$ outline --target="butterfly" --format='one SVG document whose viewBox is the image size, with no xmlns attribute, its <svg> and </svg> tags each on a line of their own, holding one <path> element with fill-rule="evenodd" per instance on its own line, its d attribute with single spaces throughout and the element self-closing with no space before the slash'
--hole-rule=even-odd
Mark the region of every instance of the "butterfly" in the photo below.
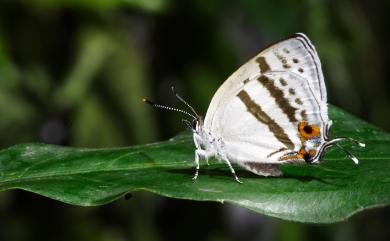
<svg viewBox="0 0 390 241">
<path fill-rule="evenodd" d="M 358 165 L 358 159 L 350 152 L 341 147 L 338 143 L 342 141 L 349 141 L 361 147 L 365 145 L 349 137 L 330 138 L 329 133 L 333 123 L 328 116 L 327 94 L 320 61 L 314 46 L 305 34 L 297 33 L 266 48 L 239 68 L 221 85 L 212 98 L 205 117 L 198 115 L 194 108 L 173 90 L 176 97 L 190 109 L 191 113 L 181 109 L 156 104 L 144 98 L 144 101 L 156 107 L 180 112 L 192 117 L 192 121 L 184 120 L 187 126 L 192 130 L 195 147 L 195 162 L 196 168 L 193 180 L 198 178 L 200 158 L 204 158 L 208 164 L 209 158 L 213 157 L 227 164 L 233 176 L 237 182 L 241 183 L 231 163 L 235 163 L 253 173 L 263 176 L 278 176 L 282 175 L 278 165 L 289 163 L 300 163 L 319 164 L 327 149 L 334 146 L 345 152 Z"/>
</svg>

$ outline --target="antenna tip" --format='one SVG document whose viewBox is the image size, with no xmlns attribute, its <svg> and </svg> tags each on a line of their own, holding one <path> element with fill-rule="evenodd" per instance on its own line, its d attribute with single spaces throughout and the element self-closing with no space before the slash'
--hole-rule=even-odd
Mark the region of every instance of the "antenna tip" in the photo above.
<svg viewBox="0 0 390 241">
<path fill-rule="evenodd" d="M 361 147 L 365 147 L 366 145 L 363 143 L 359 142 L 359 146 Z"/>
<path fill-rule="evenodd" d="M 145 97 L 141 99 L 143 100 L 142 101 L 145 103 L 152 105 L 154 105 L 154 103 L 149 100 Z"/>
<path fill-rule="evenodd" d="M 359 160 L 354 156 L 351 157 L 352 160 L 355 164 L 359 164 Z"/>
</svg>

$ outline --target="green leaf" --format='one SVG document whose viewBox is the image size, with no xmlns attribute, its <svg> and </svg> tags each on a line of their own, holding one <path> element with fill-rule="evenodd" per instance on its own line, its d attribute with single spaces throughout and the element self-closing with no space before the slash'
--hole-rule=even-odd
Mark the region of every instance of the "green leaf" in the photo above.
<svg viewBox="0 0 390 241">
<path fill-rule="evenodd" d="M 360 164 L 356 165 L 337 149 L 330 150 L 320 165 L 286 165 L 282 167 L 284 177 L 272 178 L 260 177 L 239 169 L 238 174 L 244 183 L 240 184 L 235 182 L 226 166 L 212 161 L 210 166 L 202 165 L 199 178 L 194 182 L 191 178 L 194 171 L 194 148 L 190 134 L 180 135 L 168 141 L 148 145 L 110 149 L 82 149 L 40 144 L 22 144 L 0 151 L 0 190 L 13 189 L 17 188 L 29 191 L 70 204 L 87 206 L 105 204 L 136 190 L 148 191 L 168 197 L 204 201 L 228 202 L 242 206 L 260 213 L 288 220 L 316 223 L 329 223 L 343 220 L 364 209 L 384 206 L 390 204 L 390 135 L 375 127 L 337 109 L 333 106 L 329 112 L 334 122 L 333 136 L 350 136 L 366 143 L 366 149 L 350 148 L 360 160 Z"/>
</svg>

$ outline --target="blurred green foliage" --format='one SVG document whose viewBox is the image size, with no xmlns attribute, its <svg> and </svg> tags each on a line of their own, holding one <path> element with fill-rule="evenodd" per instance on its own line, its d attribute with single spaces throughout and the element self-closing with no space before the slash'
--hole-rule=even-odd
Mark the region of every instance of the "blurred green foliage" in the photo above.
<svg viewBox="0 0 390 241">
<path fill-rule="evenodd" d="M 0 128 L 0 146 L 4 147 L 23 142 L 42 142 L 76 146 L 98 147 L 121 146 L 152 142 L 170 137 L 183 129 L 179 115 L 155 111 L 143 105 L 140 99 L 145 96 L 162 103 L 177 105 L 170 91 L 172 84 L 203 114 L 215 90 L 233 71 L 265 46 L 278 39 L 299 31 L 306 32 L 318 49 L 323 66 L 330 102 L 341 107 L 386 130 L 390 130 L 389 62 L 390 48 L 388 44 L 389 1 L 315 1 L 309 0 L 241 1 L 119 0 L 67 0 L 0 0 Z M 31 240 L 58 237 L 57 233 L 63 234 L 62 240 L 124 240 L 128 239 L 143 240 L 200 240 L 249 240 L 253 239 L 304 240 L 328 240 L 368 240 L 374 236 L 379 240 L 389 240 L 384 211 L 359 216 L 349 222 L 329 227 L 313 227 L 270 220 L 232 209 L 226 212 L 218 205 L 161 200 L 147 195 L 139 195 L 128 202 L 121 202 L 98 209 L 81 209 L 66 206 L 20 192 L 10 192 L 0 195 L 0 240 Z M 237 219 L 236 211 L 248 218 L 243 220 L 249 228 L 251 221 L 257 229 L 247 229 L 228 220 Z M 26 231 L 21 234 L 17 227 Z M 206 221 L 202 215 L 210 217 Z"/>
<path fill-rule="evenodd" d="M 64 7 L 64 8 L 68 7 L 86 9 L 97 10 L 101 9 L 103 10 L 111 8 L 122 8 L 131 7 L 138 8 L 145 11 L 158 12 L 163 10 L 167 1 L 165 0 L 24 0 L 22 1 L 26 6 L 48 8 L 53 7 L 57 8 L 58 7 Z"/>
</svg>

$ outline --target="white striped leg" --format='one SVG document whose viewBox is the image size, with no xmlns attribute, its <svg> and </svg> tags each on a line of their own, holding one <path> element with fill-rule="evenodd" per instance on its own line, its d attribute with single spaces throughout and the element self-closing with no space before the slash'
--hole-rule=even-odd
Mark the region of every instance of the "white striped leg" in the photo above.
<svg viewBox="0 0 390 241">
<path fill-rule="evenodd" d="M 228 164 L 226 165 L 228 165 L 233 176 L 238 183 L 242 183 L 239 179 L 235 172 L 235 171 L 232 166 L 229 160 L 225 157 L 225 158 L 222 159 Z"/>
<path fill-rule="evenodd" d="M 207 165 L 209 165 L 208 160 L 212 155 L 212 153 L 201 149 L 196 149 L 195 152 L 195 159 L 196 169 L 195 174 L 193 178 L 193 180 L 196 180 L 198 176 L 199 172 L 200 160 L 201 157 L 204 157 L 206 161 Z"/>
<path fill-rule="evenodd" d="M 197 179 L 199 172 L 199 166 L 200 166 L 199 162 L 200 156 L 207 156 L 204 154 L 206 154 L 204 150 L 198 149 L 196 150 L 195 151 L 195 158 L 196 170 L 193 178 L 191 179 L 195 180 Z"/>
</svg>

